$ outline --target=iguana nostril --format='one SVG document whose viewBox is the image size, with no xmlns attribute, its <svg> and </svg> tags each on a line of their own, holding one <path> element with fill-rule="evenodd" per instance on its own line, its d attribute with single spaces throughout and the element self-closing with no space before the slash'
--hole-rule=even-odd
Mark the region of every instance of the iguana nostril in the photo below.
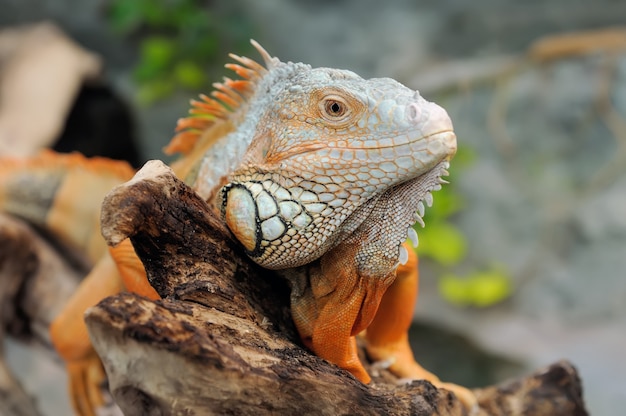
<svg viewBox="0 0 626 416">
<path fill-rule="evenodd" d="M 409 105 L 407 109 L 408 113 L 408 117 L 409 121 L 414 122 L 420 121 L 419 120 L 421 115 L 421 111 L 420 107 L 417 103 L 413 103 Z"/>
</svg>

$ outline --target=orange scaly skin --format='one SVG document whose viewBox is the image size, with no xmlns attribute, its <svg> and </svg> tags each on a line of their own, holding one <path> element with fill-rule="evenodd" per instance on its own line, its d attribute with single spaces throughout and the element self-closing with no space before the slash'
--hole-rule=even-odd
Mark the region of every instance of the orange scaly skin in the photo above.
<svg viewBox="0 0 626 416">
<path fill-rule="evenodd" d="M 214 99 L 204 96 L 192 103 L 191 116 L 179 121 L 177 134 L 165 151 L 183 153 L 183 157 L 172 166 L 177 174 L 216 209 L 252 260 L 283 275 L 292 285 L 291 303 L 294 320 L 304 343 L 316 354 L 345 369 L 366 384 L 371 380 L 356 353 L 355 336 L 364 330 L 368 353 L 373 359 L 391 363 L 390 369 L 401 378 L 423 378 L 455 392 L 468 408 L 475 407 L 475 397 L 463 387 L 443 383 L 416 363 L 406 337 L 417 294 L 417 261 L 413 252 L 402 245 L 407 237 L 416 238 L 410 226 L 416 221 L 421 222 L 425 203 L 432 203 L 431 191 L 439 188 L 449 160 L 456 152 L 456 140 L 449 117 L 444 110 L 392 79 L 364 80 L 352 72 L 279 61 L 253 42 L 265 61 L 265 67 L 247 58 L 230 55 L 238 63 L 226 65 L 243 79 L 215 84 Z M 89 344 L 82 316 L 87 307 L 124 288 L 156 298 L 130 245 L 127 240 L 98 259 L 96 265 L 51 329 L 55 345 L 68 364 L 74 405 L 79 414 L 93 415 L 93 407 L 102 402 L 96 385 L 103 377 L 100 366 Z M 87 188 L 76 187 L 53 204 L 47 217 L 53 218 L 56 209 L 72 212 L 76 207 L 69 196 L 82 196 Z M 83 220 L 71 224 L 78 229 L 92 223 Z"/>
</svg>

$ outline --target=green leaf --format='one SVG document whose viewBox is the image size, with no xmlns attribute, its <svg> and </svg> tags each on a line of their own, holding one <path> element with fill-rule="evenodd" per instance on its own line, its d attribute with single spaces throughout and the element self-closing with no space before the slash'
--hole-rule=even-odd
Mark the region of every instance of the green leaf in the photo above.
<svg viewBox="0 0 626 416">
<path fill-rule="evenodd" d="M 171 79 L 162 78 L 143 83 L 138 89 L 137 98 L 141 105 L 148 105 L 165 98 L 171 95 L 175 88 L 175 84 Z"/>
<path fill-rule="evenodd" d="M 438 284 L 439 292 L 446 301 L 458 306 L 467 306 L 469 297 L 468 294 L 468 286 L 469 286 L 465 280 L 453 274 L 445 274 L 439 278 Z"/>
<path fill-rule="evenodd" d="M 438 284 L 439 292 L 444 299 L 453 304 L 459 306 L 473 306 L 482 308 L 491 306 L 504 300 L 510 296 L 513 290 L 511 280 L 502 267 L 498 267 L 490 270 L 475 272 L 466 277 L 460 277 L 453 274 L 446 274 L 440 277 Z"/>
<path fill-rule="evenodd" d="M 511 281 L 507 274 L 502 269 L 493 269 L 488 271 L 478 272 L 470 276 L 469 280 L 470 288 L 470 295 L 472 304 L 478 307 L 486 307 L 500 302 L 510 296 L 512 292 L 512 286 Z"/>
<path fill-rule="evenodd" d="M 441 264 L 445 266 L 455 265 L 465 257 L 467 250 L 467 244 L 464 235 L 455 227 L 449 223 L 439 222 L 432 222 L 423 229 L 416 228 L 420 241 L 419 246 L 417 251 L 420 256 L 429 257 Z"/>
<path fill-rule="evenodd" d="M 109 20 L 114 31 L 121 33 L 128 33 L 136 29 L 140 25 L 143 20 L 143 1 L 139 0 L 135 1 L 121 0 L 112 1 L 108 11 Z"/>
<path fill-rule="evenodd" d="M 176 51 L 176 42 L 168 37 L 158 36 L 152 36 L 143 40 L 141 44 L 141 51 L 140 49 L 141 58 L 152 63 L 153 65 L 163 67 L 167 66 L 174 58 Z"/>
<path fill-rule="evenodd" d="M 176 45 L 174 41 L 168 38 L 159 36 L 151 36 L 142 41 L 140 48 L 140 60 L 135 69 L 133 74 L 136 80 L 142 83 L 156 79 L 165 77 L 170 68 L 175 57 L 176 49 Z"/>
<path fill-rule="evenodd" d="M 207 78 L 205 73 L 200 66 L 191 61 L 184 61 L 177 63 L 174 69 L 174 75 L 179 84 L 185 88 L 196 89 L 206 85 Z"/>
<path fill-rule="evenodd" d="M 176 22 L 177 27 L 182 31 L 188 30 L 196 32 L 206 31 L 213 26 L 213 23 L 210 14 L 204 9 L 192 4 L 178 6 L 178 8 L 172 11 L 173 18 Z"/>
<path fill-rule="evenodd" d="M 173 22 L 171 15 L 171 7 L 167 4 L 168 2 L 162 1 L 147 0 L 142 3 L 144 3 L 143 12 L 146 23 L 155 27 L 166 27 Z"/>
<path fill-rule="evenodd" d="M 205 33 L 201 36 L 196 37 L 193 41 L 189 47 L 190 54 L 195 60 L 200 61 L 206 63 L 211 58 L 215 57 L 218 51 L 219 45 L 219 40 L 216 36 Z"/>
</svg>

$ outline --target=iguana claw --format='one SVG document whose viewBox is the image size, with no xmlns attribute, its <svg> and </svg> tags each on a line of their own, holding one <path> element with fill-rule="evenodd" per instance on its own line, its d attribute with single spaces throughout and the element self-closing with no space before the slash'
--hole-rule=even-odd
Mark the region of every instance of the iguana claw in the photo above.
<svg viewBox="0 0 626 416">
<path fill-rule="evenodd" d="M 84 416 L 96 416 L 95 409 L 104 405 L 104 401 L 102 391 L 103 385 L 106 379 L 106 375 L 99 359 L 97 355 L 94 353 L 83 359 L 66 362 L 67 373 L 68 371 L 70 396 L 73 408 L 77 415 Z"/>
</svg>

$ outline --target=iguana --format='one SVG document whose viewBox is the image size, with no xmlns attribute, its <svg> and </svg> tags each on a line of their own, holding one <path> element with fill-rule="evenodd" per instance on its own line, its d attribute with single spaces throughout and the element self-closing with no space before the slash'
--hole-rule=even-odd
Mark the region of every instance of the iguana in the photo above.
<svg viewBox="0 0 626 416">
<path fill-rule="evenodd" d="M 432 205 L 431 191 L 440 188 L 457 144 L 450 118 L 442 108 L 423 99 L 420 94 L 389 78 L 366 80 L 349 71 L 278 61 L 252 40 L 265 63 L 230 54 L 236 63 L 226 64 L 241 78 L 214 84 L 213 98 L 202 95 L 200 101 L 192 101 L 191 115 L 178 121 L 176 136 L 164 151 L 184 155 L 172 165 L 173 170 L 216 210 L 249 257 L 263 267 L 276 270 L 290 281 L 292 316 L 304 344 L 314 353 L 348 371 L 365 384 L 371 381 L 357 355 L 355 336 L 363 332 L 369 358 L 387 363 L 398 377 L 425 379 L 454 392 L 468 408 L 475 406 L 474 395 L 463 387 L 442 382 L 415 362 L 407 337 L 417 295 L 418 277 L 416 255 L 406 244 L 407 236 L 417 245 L 417 236 L 411 224 L 423 223 L 424 205 Z M 25 161 L 0 162 L 0 210 L 22 217 L 57 234 L 63 241 L 84 251 L 96 265 L 51 328 L 53 343 L 68 365 L 73 404 L 79 414 L 93 414 L 93 407 L 101 403 L 98 383 L 104 377 L 101 366 L 90 345 L 81 314 L 103 298 L 125 289 L 157 299 L 128 240 L 108 251 L 98 233 L 99 203 L 109 188 L 132 177 L 132 170 L 119 162 L 48 153 Z"/>
</svg>

